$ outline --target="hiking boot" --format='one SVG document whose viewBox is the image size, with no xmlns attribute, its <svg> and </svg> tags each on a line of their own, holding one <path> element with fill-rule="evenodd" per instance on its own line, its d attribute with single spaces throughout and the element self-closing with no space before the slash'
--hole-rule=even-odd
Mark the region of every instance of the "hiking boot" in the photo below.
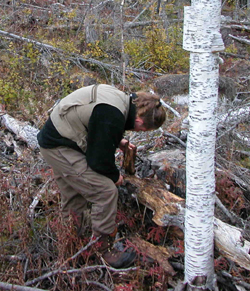
<svg viewBox="0 0 250 291">
<path fill-rule="evenodd" d="M 115 249 L 113 245 L 114 241 L 114 234 L 109 235 L 103 234 L 102 234 L 99 239 L 97 243 L 99 245 L 99 244 L 101 245 L 96 248 L 101 254 L 103 259 L 111 266 L 115 268 L 126 268 L 133 264 L 136 258 L 136 253 L 134 252 L 123 252 L 116 249 Z"/>
</svg>

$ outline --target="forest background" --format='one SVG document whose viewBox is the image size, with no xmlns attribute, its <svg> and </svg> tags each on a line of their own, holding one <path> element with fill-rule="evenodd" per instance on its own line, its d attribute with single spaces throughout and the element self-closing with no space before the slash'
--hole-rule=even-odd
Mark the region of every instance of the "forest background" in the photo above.
<svg viewBox="0 0 250 291">
<path fill-rule="evenodd" d="M 191 2 L 183 0 L 163 1 L 118 1 L 114 0 L 100 1 L 28 1 L 0 1 L 0 81 L 1 115 L 7 114 L 40 130 L 55 102 L 77 88 L 97 83 L 108 83 L 128 92 L 154 89 L 173 110 L 168 110 L 166 123 L 161 131 L 131 137 L 140 148 L 140 159 L 146 161 L 147 155 L 170 147 L 182 147 L 185 142 L 185 132 L 182 127 L 187 113 L 187 105 L 176 101 L 175 95 L 184 97 L 188 92 L 189 52 L 182 50 L 183 20 L 183 7 Z M 31 285 L 34 291 L 39 288 L 45 290 L 158 290 L 174 289 L 179 280 L 183 279 L 183 234 L 180 229 L 158 226 L 153 222 L 151 211 L 122 195 L 117 221 L 123 223 L 123 233 L 137 235 L 156 246 L 163 246 L 173 252 L 169 259 L 174 267 L 175 274 L 170 274 L 159 264 L 146 261 L 138 262 L 137 267 L 123 272 L 107 271 L 90 250 L 74 257 L 78 250 L 88 243 L 91 232 L 86 227 L 86 239 L 81 240 L 77 238 L 72 225 L 63 228 L 59 210 L 60 196 L 51 171 L 39 154 L 39 149 L 30 147 L 2 123 L 0 144 L 1 148 L 1 206 L 0 242 L 1 256 L 0 267 L 1 283 L 18 285 L 25 290 Z M 247 238 L 250 227 L 249 215 L 250 207 L 249 113 L 240 116 L 242 108 L 249 108 L 250 86 L 249 40 L 250 22 L 248 2 L 227 0 L 222 2 L 222 20 L 221 31 L 226 51 L 219 53 L 224 62 L 220 65 L 219 114 L 231 117 L 223 119 L 223 126 L 219 127 L 216 149 L 217 163 L 227 175 L 217 174 L 217 188 L 218 196 L 228 211 L 239 220 Z M 249 271 L 220 254 L 215 252 L 215 266 L 221 290 L 237 290 L 250 289 Z M 28 211 L 37 196 L 38 201 L 31 216 Z M 122 155 L 117 152 L 117 164 L 122 165 Z"/>
</svg>

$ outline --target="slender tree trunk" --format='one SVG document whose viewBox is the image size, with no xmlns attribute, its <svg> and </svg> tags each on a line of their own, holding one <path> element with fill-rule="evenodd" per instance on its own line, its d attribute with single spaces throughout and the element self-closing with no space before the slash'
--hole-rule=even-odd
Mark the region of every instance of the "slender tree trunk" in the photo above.
<svg viewBox="0 0 250 291">
<path fill-rule="evenodd" d="M 125 60 L 124 43 L 124 31 L 123 14 L 123 9 L 125 0 L 121 0 L 120 9 L 120 17 L 121 35 L 121 52 L 122 70 L 122 79 L 123 91 L 125 88 L 125 77 L 126 65 Z"/>
<path fill-rule="evenodd" d="M 185 281 L 192 291 L 198 286 L 202 289 L 214 289 L 214 267 L 213 262 L 214 256 L 213 252 L 214 246 L 213 226 L 214 222 L 215 182 L 214 164 L 215 150 L 216 126 L 216 113 L 218 93 L 219 69 L 219 57 L 217 51 L 225 49 L 219 32 L 220 24 L 220 17 L 221 5 L 220 0 L 192 0 L 192 5 L 189 7 L 185 7 L 183 48 L 190 51 L 190 72 L 189 105 L 189 131 L 187 144 L 186 163 L 186 173 L 187 177 L 186 198 L 185 229 Z"/>
<path fill-rule="evenodd" d="M 237 21 L 239 21 L 239 11 L 240 9 L 239 0 L 235 0 L 235 8 L 234 13 L 233 17 L 234 15 L 234 20 Z"/>
</svg>

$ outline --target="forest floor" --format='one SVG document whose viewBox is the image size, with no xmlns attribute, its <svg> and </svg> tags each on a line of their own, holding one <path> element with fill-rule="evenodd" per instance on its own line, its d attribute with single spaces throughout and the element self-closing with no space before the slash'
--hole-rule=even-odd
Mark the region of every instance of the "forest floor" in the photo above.
<svg viewBox="0 0 250 291">
<path fill-rule="evenodd" d="M 77 237 L 73 221 L 63 221 L 60 212 L 60 193 L 54 180 L 51 168 L 45 163 L 38 150 L 30 150 L 21 140 L 16 140 L 14 135 L 2 127 L 1 134 L 2 139 L 0 143 L 1 163 L 1 201 L 0 205 L 1 217 L 0 255 L 1 263 L 1 282 L 45 290 L 113 290 L 117 291 L 134 290 L 174 290 L 179 282 L 183 280 L 184 270 L 184 237 L 183 232 L 180 228 L 172 226 L 163 227 L 157 225 L 152 221 L 153 213 L 150 209 L 141 204 L 133 197 L 126 192 L 124 187 L 120 187 L 117 220 L 119 226 L 117 247 L 122 248 L 132 246 L 138 251 L 138 259 L 131 268 L 120 270 L 116 270 L 105 265 L 104 261 L 97 255 L 92 247 L 86 248 L 91 236 L 91 230 L 88 218 L 86 222 L 86 232 L 84 238 Z M 215 248 L 215 255 L 214 260 L 218 286 L 219 290 L 250 290 L 250 272 L 222 255 Z M 137 135 L 137 144 L 152 145 L 139 152 L 136 165 L 138 175 L 142 177 L 141 171 L 142 165 L 148 179 L 157 179 L 148 162 L 147 155 L 153 152 L 181 147 L 175 140 L 162 137 L 159 131 Z M 221 185 L 216 185 L 222 189 L 220 198 L 227 207 L 249 224 L 250 203 L 233 183 L 228 180 L 221 180 Z M 140 249 L 133 244 L 134 236 L 155 246 L 163 247 L 169 252 L 168 261 L 172 269 L 165 268 L 156 258 L 147 257 L 148 252 L 142 253 Z M 216 207 L 216 216 L 227 222 L 229 218 Z M 123 156 L 119 151 L 117 157 L 117 165 L 122 168 Z M 38 204 L 32 208 L 36 196 Z"/>
</svg>

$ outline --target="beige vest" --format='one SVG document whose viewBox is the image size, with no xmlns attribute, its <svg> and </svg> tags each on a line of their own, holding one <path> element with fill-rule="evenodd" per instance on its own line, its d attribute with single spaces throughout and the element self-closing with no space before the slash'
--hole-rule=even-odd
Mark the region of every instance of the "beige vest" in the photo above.
<svg viewBox="0 0 250 291">
<path fill-rule="evenodd" d="M 127 121 L 128 111 L 129 111 L 130 97 L 116 88 L 109 85 L 102 84 L 100 85 L 95 85 L 84 87 L 75 91 L 64 98 L 60 102 L 53 110 L 50 117 L 56 129 L 62 136 L 74 141 L 85 153 L 87 146 L 87 132 L 89 120 L 93 110 L 96 105 L 103 103 L 111 105 L 119 109 Z"/>
</svg>

